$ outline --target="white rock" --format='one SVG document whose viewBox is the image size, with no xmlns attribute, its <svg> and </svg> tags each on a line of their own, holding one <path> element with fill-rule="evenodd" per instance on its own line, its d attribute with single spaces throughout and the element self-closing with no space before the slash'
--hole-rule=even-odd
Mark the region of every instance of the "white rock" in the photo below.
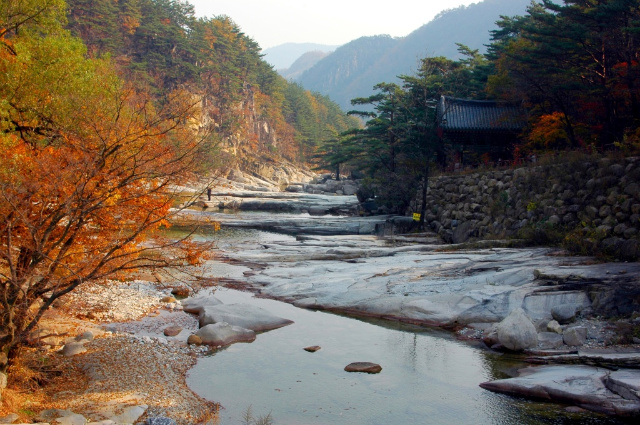
<svg viewBox="0 0 640 425">
<path fill-rule="evenodd" d="M 197 331 L 196 335 L 202 339 L 203 344 L 215 346 L 224 346 L 239 342 L 251 342 L 255 340 L 256 336 L 254 331 L 237 326 L 233 326 L 225 322 L 219 322 L 221 323 L 210 324 L 205 326 Z"/>
<path fill-rule="evenodd" d="M 181 303 L 183 310 L 188 313 L 199 314 L 202 308 L 206 306 L 213 306 L 223 304 L 219 299 L 212 295 L 200 295 L 198 296 L 190 297 L 182 300 Z"/>
<path fill-rule="evenodd" d="M 261 308 L 247 304 L 231 304 L 227 305 L 208 306 L 204 307 L 200 314 L 199 319 L 201 327 L 215 323 L 225 322 L 233 326 L 237 326 L 257 332 L 271 330 L 292 324 L 293 321 L 276 316 Z"/>
<path fill-rule="evenodd" d="M 122 414 L 115 416 L 109 419 L 118 424 L 132 424 L 136 422 L 146 411 L 148 409 L 148 405 L 140 405 L 136 406 L 132 406 L 125 408 Z"/>
<path fill-rule="evenodd" d="M 497 329 L 498 338 L 501 344 L 506 348 L 513 351 L 521 351 L 525 349 L 535 347 L 538 343 L 538 338 L 535 326 L 521 308 L 513 310 L 503 321 L 498 324 Z"/>
</svg>

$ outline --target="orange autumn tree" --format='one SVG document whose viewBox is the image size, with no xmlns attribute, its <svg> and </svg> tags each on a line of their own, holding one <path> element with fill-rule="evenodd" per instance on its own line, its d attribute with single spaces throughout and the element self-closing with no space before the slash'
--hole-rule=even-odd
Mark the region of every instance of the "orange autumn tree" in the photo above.
<svg viewBox="0 0 640 425">
<path fill-rule="evenodd" d="M 59 0 L 2 0 L 0 4 L 0 358 L 10 359 L 54 301 L 85 283 L 143 267 L 165 267 L 197 262 L 200 253 L 192 247 L 163 256 L 157 249 L 176 246 L 178 242 L 150 239 L 171 213 L 175 188 L 188 183 L 210 150 L 190 124 L 196 111 L 189 95 L 180 91 L 166 95 L 161 106 L 155 105 L 146 92 L 122 83 L 107 60 L 87 60 L 83 44 L 64 31 L 64 3 Z M 0 371 L 6 371 L 7 361 L 0 362 Z"/>
</svg>

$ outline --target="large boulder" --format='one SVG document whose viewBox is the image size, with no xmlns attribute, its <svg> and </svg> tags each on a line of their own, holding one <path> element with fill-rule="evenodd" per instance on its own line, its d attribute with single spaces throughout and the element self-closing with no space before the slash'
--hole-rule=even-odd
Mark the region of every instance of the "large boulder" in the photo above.
<svg viewBox="0 0 640 425">
<path fill-rule="evenodd" d="M 257 332 L 266 331 L 278 328 L 292 324 L 293 321 L 276 316 L 259 307 L 247 304 L 232 304 L 228 305 L 207 306 L 202 309 L 199 318 L 200 326 L 203 327 L 210 324 L 225 322 L 233 326 L 237 326 Z"/>
<path fill-rule="evenodd" d="M 219 322 L 221 323 L 210 324 L 203 327 L 197 331 L 195 335 L 201 338 L 202 343 L 205 344 L 215 346 L 224 346 L 239 342 L 251 342 L 255 340 L 256 336 L 254 331 L 237 326 L 233 326 L 225 322 Z"/>
<path fill-rule="evenodd" d="M 181 302 L 183 309 L 183 311 L 194 314 L 200 314 L 201 310 L 206 306 L 213 306 L 222 304 L 222 302 L 213 295 L 199 295 L 183 299 Z"/>
<path fill-rule="evenodd" d="M 577 310 L 577 306 L 574 304 L 561 304 L 556 306 L 552 307 L 551 314 L 554 320 L 561 324 L 567 324 L 573 321 L 575 318 Z"/>
<path fill-rule="evenodd" d="M 506 348 L 512 351 L 520 351 L 537 346 L 538 342 L 538 337 L 536 329 L 533 323 L 521 308 L 517 308 L 512 311 L 503 321 L 498 324 L 497 328 L 497 332 L 499 343 Z"/>
</svg>

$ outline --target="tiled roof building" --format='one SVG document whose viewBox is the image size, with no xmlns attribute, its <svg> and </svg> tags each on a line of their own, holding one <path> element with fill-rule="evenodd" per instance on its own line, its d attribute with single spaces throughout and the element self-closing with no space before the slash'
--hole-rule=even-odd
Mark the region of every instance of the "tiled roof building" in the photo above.
<svg viewBox="0 0 640 425">
<path fill-rule="evenodd" d="M 511 148 L 526 125 L 526 116 L 523 108 L 515 104 L 493 101 L 481 101 L 455 98 L 447 96 L 442 96 L 437 106 L 436 113 L 438 132 L 443 144 L 443 150 L 457 153 L 462 161 L 463 156 L 469 158 L 470 154 L 479 154 L 488 153 L 496 159 L 509 157 Z"/>
</svg>

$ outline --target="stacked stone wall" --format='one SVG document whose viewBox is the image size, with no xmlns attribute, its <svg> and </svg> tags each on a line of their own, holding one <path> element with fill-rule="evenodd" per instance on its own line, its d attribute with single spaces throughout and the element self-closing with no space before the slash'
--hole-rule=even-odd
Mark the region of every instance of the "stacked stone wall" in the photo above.
<svg viewBox="0 0 640 425">
<path fill-rule="evenodd" d="M 445 241 L 457 243 L 474 238 L 516 237 L 525 230 L 543 226 L 547 229 L 556 229 L 581 237 L 594 239 L 604 250 L 627 259 L 637 259 L 640 255 L 640 158 L 628 158 L 616 160 L 606 158 L 595 160 L 578 160 L 512 169 L 485 171 L 471 174 L 431 177 L 427 198 L 427 210 L 426 221 Z"/>
</svg>

